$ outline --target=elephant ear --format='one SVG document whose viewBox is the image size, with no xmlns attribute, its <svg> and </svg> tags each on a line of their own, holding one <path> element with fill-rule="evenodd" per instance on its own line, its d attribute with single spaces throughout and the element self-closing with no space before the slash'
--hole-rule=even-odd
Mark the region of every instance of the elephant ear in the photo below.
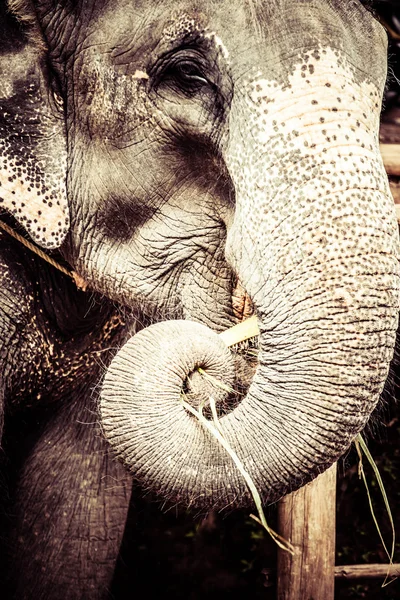
<svg viewBox="0 0 400 600">
<path fill-rule="evenodd" d="M 65 237 L 69 227 L 69 216 L 66 189 L 66 145 L 65 124 L 63 114 L 57 107 L 50 88 L 46 62 L 46 52 L 42 41 L 34 36 L 25 34 L 23 26 L 10 15 L 3 3 L 0 7 L 0 151 L 0 210 L 5 209 L 23 226 L 36 243 L 50 249 L 59 247 Z"/>
</svg>

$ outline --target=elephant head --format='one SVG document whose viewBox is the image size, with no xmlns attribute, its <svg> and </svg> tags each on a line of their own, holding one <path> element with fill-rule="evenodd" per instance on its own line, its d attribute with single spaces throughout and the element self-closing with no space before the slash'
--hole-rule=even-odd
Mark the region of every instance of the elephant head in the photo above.
<svg viewBox="0 0 400 600">
<path fill-rule="evenodd" d="M 229 457 L 179 402 L 182 389 L 190 389 L 193 403 L 214 393 L 222 408 L 221 431 L 268 502 L 309 481 L 338 458 L 364 426 L 381 393 L 393 353 L 399 306 L 398 230 L 392 201 L 379 151 L 378 132 L 381 101 L 386 75 L 386 33 L 362 1 L 237 0 L 234 7 L 228 2 L 181 0 L 166 3 L 125 0 L 57 2 L 38 0 L 32 3 L 10 2 L 24 32 L 20 48 L 9 53 L 8 65 L 16 72 L 13 89 L 1 89 L 6 132 L 1 177 L 2 203 L 43 247 L 59 247 L 65 258 L 95 291 L 156 323 L 134 335 L 117 353 L 105 375 L 100 412 L 103 429 L 115 451 L 143 484 L 174 500 L 207 506 L 249 502 L 246 488 Z M 232 355 L 217 334 L 241 319 L 245 303 L 257 315 L 260 333 L 256 367 Z M 198 380 L 197 367 L 233 386 L 251 378 L 245 393 L 234 398 L 232 409 L 224 408 L 227 393 Z M 20 164 L 20 138 L 29 123 Z M 22 82 L 31 81 L 23 97 Z"/>
</svg>

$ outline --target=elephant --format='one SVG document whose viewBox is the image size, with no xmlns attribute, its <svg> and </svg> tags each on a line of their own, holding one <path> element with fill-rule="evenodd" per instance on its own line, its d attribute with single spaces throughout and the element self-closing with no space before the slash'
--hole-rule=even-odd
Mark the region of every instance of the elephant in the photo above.
<svg viewBox="0 0 400 600">
<path fill-rule="evenodd" d="M 394 352 L 399 310 L 399 239 L 395 211 L 379 149 L 379 120 L 387 67 L 387 37 L 369 2 L 354 0 L 236 0 L 235 7 L 225 0 L 177 0 L 168 2 L 131 0 L 12 0 L 0 3 L 0 212 L 0 221 L 29 240 L 67 273 L 59 270 L 0 229 L 0 392 L 4 481 L 1 485 L 7 533 L 2 535 L 10 599 L 98 599 L 108 597 L 125 525 L 133 481 L 163 501 L 209 510 L 251 505 L 251 496 L 232 459 L 181 402 L 183 393 L 192 407 L 205 407 L 213 396 L 222 434 L 252 478 L 265 503 L 271 503 L 315 478 L 346 451 L 380 400 Z M 230 351 L 219 334 L 254 314 L 260 331 L 257 338 Z M 67 274 L 70 270 L 79 276 L 82 290 Z"/>
</svg>

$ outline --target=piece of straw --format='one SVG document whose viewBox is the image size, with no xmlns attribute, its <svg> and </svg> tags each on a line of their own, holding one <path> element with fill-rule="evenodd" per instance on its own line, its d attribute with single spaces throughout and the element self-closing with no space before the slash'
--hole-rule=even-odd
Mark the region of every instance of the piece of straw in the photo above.
<svg viewBox="0 0 400 600">
<path fill-rule="evenodd" d="M 257 336 L 260 334 L 256 315 L 253 316 L 238 324 L 230 328 L 219 334 L 219 335 L 228 347 L 232 346 L 241 342 Z"/>
<path fill-rule="evenodd" d="M 251 514 L 250 517 L 263 526 L 278 546 L 293 555 L 294 553 L 294 547 L 290 542 L 286 540 L 269 527 L 264 514 L 260 495 L 251 477 L 244 467 L 242 463 L 223 435 L 221 426 L 218 420 L 214 399 L 210 397 L 211 410 L 213 415 L 214 423 L 205 418 L 202 412 L 202 405 L 198 411 L 188 403 L 184 398 L 184 394 L 181 394 L 181 401 L 186 410 L 196 417 L 204 428 L 208 430 L 211 434 L 225 450 L 231 458 L 244 479 L 254 500 L 259 517 Z"/>
</svg>

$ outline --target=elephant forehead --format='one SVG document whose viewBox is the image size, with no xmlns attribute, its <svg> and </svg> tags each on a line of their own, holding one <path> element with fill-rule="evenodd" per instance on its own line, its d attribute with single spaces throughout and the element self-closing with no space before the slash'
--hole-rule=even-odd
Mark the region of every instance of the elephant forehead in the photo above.
<svg viewBox="0 0 400 600">
<path fill-rule="evenodd" d="M 379 152 L 377 134 L 383 85 L 360 78 L 354 66 L 337 50 L 321 47 L 309 52 L 299 54 L 297 67 L 290 75 L 285 83 L 269 78 L 267 73 L 255 68 L 236 90 L 231 111 L 231 137 L 228 158 L 230 166 L 239 166 L 241 179 L 246 179 L 246 172 L 256 185 L 262 183 L 261 178 L 278 181 L 282 176 L 287 177 L 287 162 L 297 162 L 311 155 L 320 162 L 333 154 L 336 168 L 349 172 L 349 158 L 347 152 L 339 153 L 338 147 L 348 148 L 352 146 L 360 148 L 366 159 L 375 159 Z M 237 114 L 246 111 L 246 127 L 250 136 L 244 136 L 236 129 Z M 244 161 L 247 165 L 249 152 L 253 154 L 251 162 L 256 168 L 258 162 L 264 166 L 261 170 L 242 170 Z M 361 167 L 358 162 L 355 173 L 359 174 Z"/>
<path fill-rule="evenodd" d="M 215 49 L 222 55 L 224 59 L 229 59 L 230 54 L 224 41 L 216 32 L 211 30 L 205 25 L 203 30 L 202 24 L 202 20 L 199 20 L 190 15 L 183 13 L 170 23 L 164 29 L 162 38 L 164 43 L 173 42 L 180 38 L 184 38 L 193 34 L 201 37 L 206 40 L 210 40 Z"/>
<path fill-rule="evenodd" d="M 385 51 L 386 37 L 383 29 L 360 2 L 344 2 L 340 0 L 327 0 L 315 3 L 303 0 L 238 0 L 232 11 L 232 3 L 227 0 L 176 0 L 172 3 L 151 3 L 151 12 L 147 2 L 133 2 L 126 0 L 98 2 L 93 12 L 92 2 L 88 2 L 87 29 L 82 28 L 80 34 L 91 40 L 89 44 L 78 44 L 79 51 L 97 44 L 110 48 L 121 61 L 150 59 L 168 46 L 185 40 L 193 34 L 211 39 L 225 57 L 234 56 L 236 61 L 249 61 L 242 67 L 268 60 L 272 68 L 283 69 L 286 74 L 297 65 L 297 48 L 312 48 L 319 44 L 333 46 L 352 55 L 355 62 L 363 66 L 366 49 L 373 47 L 377 59 L 370 55 L 368 68 L 372 78 L 376 76 L 372 71 L 379 68 L 381 61 L 380 51 Z"/>
</svg>

